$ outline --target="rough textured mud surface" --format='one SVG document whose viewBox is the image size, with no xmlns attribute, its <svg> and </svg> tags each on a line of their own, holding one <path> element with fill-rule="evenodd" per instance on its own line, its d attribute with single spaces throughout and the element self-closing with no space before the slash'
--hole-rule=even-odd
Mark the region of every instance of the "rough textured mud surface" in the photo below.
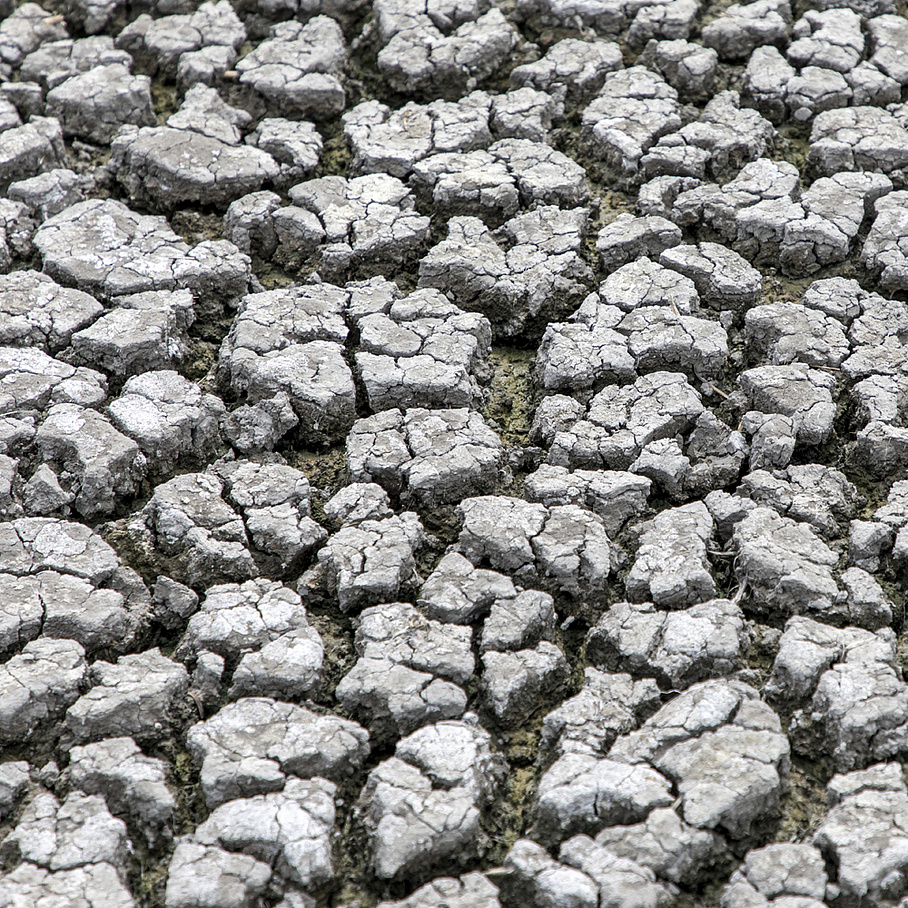
<svg viewBox="0 0 908 908">
<path fill-rule="evenodd" d="M 0 0 L 0 908 L 907 908 L 908 876 L 908 21 L 902 0 L 145 0 Z"/>
</svg>

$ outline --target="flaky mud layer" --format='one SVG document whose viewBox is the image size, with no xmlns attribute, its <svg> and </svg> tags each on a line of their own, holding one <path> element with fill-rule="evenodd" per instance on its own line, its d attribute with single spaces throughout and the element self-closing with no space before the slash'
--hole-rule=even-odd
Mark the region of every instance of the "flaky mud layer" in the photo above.
<svg viewBox="0 0 908 908">
<path fill-rule="evenodd" d="M 908 708 L 905 562 L 908 557 L 908 222 L 906 218 L 908 23 L 902 2 L 705 4 L 330 0 L 301 4 L 57 1 L 0 5 L 0 814 L 0 903 L 166 908 L 605 908 L 749 908 L 797 898 L 799 908 L 895 908 L 906 894 Z"/>
</svg>

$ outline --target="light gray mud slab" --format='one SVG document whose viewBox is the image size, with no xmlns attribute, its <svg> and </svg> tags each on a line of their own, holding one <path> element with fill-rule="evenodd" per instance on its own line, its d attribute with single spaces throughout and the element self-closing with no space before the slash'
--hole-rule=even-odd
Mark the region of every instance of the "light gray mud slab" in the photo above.
<svg viewBox="0 0 908 908">
<path fill-rule="evenodd" d="M 0 908 L 906 908 L 908 904 L 908 627 L 908 17 L 896 0 L 728 1 L 667 0 L 0 0 Z"/>
</svg>

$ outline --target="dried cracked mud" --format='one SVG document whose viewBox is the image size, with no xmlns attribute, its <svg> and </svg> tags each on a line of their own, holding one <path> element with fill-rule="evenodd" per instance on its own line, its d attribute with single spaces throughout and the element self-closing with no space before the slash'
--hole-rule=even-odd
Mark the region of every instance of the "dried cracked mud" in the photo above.
<svg viewBox="0 0 908 908">
<path fill-rule="evenodd" d="M 740 4 L 671 0 L 63 0 L 0 3 L 0 908 L 904 908 L 908 903 L 908 626 L 908 17 L 896 0 L 761 0 Z"/>
</svg>

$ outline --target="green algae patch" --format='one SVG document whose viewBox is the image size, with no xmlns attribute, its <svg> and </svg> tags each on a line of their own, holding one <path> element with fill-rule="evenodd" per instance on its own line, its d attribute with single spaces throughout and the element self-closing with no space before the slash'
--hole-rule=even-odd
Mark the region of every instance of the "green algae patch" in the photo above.
<svg viewBox="0 0 908 908">
<path fill-rule="evenodd" d="M 323 147 L 318 166 L 309 178 L 323 177 L 329 175 L 346 176 L 352 156 L 340 122 L 336 122 L 325 127 L 322 134 L 323 140 Z"/>
<path fill-rule="evenodd" d="M 152 82 L 151 90 L 153 109 L 160 126 L 166 125 L 166 120 L 178 110 L 179 104 L 176 86 L 159 79 Z"/>
<path fill-rule="evenodd" d="M 809 841 L 823 821 L 827 813 L 826 791 L 825 784 L 814 775 L 815 768 L 801 761 L 794 761 L 787 780 L 787 789 L 781 800 L 781 819 L 774 839 L 775 843 L 802 842 Z"/>
<path fill-rule="evenodd" d="M 772 142 L 768 156 L 775 160 L 785 161 L 794 165 L 803 176 L 808 172 L 808 157 L 810 149 L 809 135 L 810 131 L 809 126 L 798 124 L 786 124 L 777 128 L 778 137 Z"/>
<path fill-rule="evenodd" d="M 212 341 L 200 338 L 193 338 L 190 342 L 189 354 L 184 362 L 180 371 L 187 378 L 192 381 L 200 382 L 212 373 L 217 364 L 220 344 Z M 207 387 L 202 389 L 208 391 Z"/>
<path fill-rule="evenodd" d="M 358 657 L 354 647 L 354 636 L 351 618 L 332 608 L 324 611 L 315 606 L 307 609 L 307 618 L 310 625 L 314 627 L 321 637 L 325 648 L 323 667 L 323 686 L 315 697 L 316 701 L 332 707 L 336 688 L 342 679 L 353 667 Z"/>
<path fill-rule="evenodd" d="M 298 283 L 297 277 L 270 260 L 263 260 L 256 256 L 252 256 L 253 273 L 266 290 L 282 289 Z M 307 272 L 304 277 L 309 277 Z M 304 279 L 303 275 L 299 276 Z"/>
<path fill-rule="evenodd" d="M 320 451 L 305 450 L 292 447 L 281 451 L 289 465 L 305 473 L 313 489 L 318 489 L 330 497 L 347 484 L 347 474 L 345 462 L 345 445 L 337 445 Z M 327 520 L 323 507 L 324 501 L 315 501 L 319 496 L 312 495 L 313 518 L 324 524 Z"/>
<path fill-rule="evenodd" d="M 169 868 L 169 860 L 154 860 L 138 853 L 134 858 L 135 868 L 128 876 L 130 887 L 138 908 L 164 908 L 166 887 Z"/>
<path fill-rule="evenodd" d="M 192 246 L 204 241 L 215 241 L 223 239 L 223 217 L 221 213 L 212 211 L 204 212 L 191 209 L 179 209 L 170 216 L 170 223 L 173 230 L 188 244 Z"/>
<path fill-rule="evenodd" d="M 506 444 L 517 445 L 528 445 L 534 405 L 534 385 L 532 375 L 535 351 L 496 346 L 491 350 L 490 361 L 494 370 L 487 404 L 483 411 L 484 418 L 497 423 L 501 437 Z"/>
<path fill-rule="evenodd" d="M 490 842 L 489 849 L 485 856 L 487 866 L 492 867 L 500 865 L 515 842 L 524 835 L 529 827 L 539 779 L 539 772 L 533 765 L 512 767 L 504 784 L 504 789 L 502 794 L 489 811 L 484 827 Z"/>
</svg>

